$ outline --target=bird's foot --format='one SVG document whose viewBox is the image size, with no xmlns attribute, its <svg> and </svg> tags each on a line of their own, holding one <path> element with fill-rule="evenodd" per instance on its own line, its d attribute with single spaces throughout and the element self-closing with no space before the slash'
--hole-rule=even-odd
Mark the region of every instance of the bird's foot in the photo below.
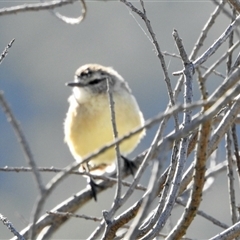
<svg viewBox="0 0 240 240">
<path fill-rule="evenodd" d="M 130 172 L 133 177 L 137 169 L 137 167 L 135 163 L 122 155 L 121 156 L 124 162 L 124 171 L 126 172 Z"/>
</svg>

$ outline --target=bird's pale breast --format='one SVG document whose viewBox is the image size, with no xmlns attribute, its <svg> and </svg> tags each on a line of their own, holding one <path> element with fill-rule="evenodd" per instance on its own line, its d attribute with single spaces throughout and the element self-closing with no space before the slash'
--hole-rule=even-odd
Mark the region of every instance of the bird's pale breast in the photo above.
<svg viewBox="0 0 240 240">
<path fill-rule="evenodd" d="M 70 97 L 70 105 L 64 125 L 65 135 L 65 140 L 69 146 L 70 150 L 77 161 L 81 162 L 81 159 L 102 147 L 107 143 L 113 142 L 113 130 L 111 120 L 111 114 L 109 106 L 109 101 L 107 95 L 102 94 L 94 97 L 90 100 L 82 104 L 79 104 L 74 97 Z M 141 126 L 143 123 L 143 118 L 135 99 L 127 93 L 119 95 L 115 92 L 114 97 L 115 106 L 114 104 L 116 121 L 117 125 L 118 135 L 120 137 L 128 133 L 135 128 Z M 90 161 L 90 165 L 96 166 L 102 164 L 112 164 L 116 157 L 114 148 L 111 148 Z M 120 150 L 123 155 L 132 151 L 139 142 L 144 132 L 144 131 L 131 137 L 120 144 Z M 71 101 L 75 101 L 74 105 Z"/>
</svg>

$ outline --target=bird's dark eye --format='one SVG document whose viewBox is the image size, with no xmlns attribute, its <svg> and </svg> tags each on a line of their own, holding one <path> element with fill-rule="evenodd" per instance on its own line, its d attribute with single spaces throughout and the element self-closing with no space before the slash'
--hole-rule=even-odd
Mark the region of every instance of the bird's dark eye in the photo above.
<svg viewBox="0 0 240 240">
<path fill-rule="evenodd" d="M 79 75 L 81 76 L 79 77 L 87 77 L 91 75 L 92 75 L 92 71 L 88 69 L 87 69 Z"/>
<path fill-rule="evenodd" d="M 89 84 L 92 85 L 98 84 L 101 80 L 102 82 L 102 79 L 97 79 L 90 81 Z"/>
</svg>

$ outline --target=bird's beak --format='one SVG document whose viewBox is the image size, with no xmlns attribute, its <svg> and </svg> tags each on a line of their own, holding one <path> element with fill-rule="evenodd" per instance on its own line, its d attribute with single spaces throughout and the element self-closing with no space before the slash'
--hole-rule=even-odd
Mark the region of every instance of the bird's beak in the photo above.
<svg viewBox="0 0 240 240">
<path fill-rule="evenodd" d="M 72 87 L 83 87 L 84 85 L 82 83 L 78 82 L 69 82 L 64 84 L 67 86 Z"/>
</svg>

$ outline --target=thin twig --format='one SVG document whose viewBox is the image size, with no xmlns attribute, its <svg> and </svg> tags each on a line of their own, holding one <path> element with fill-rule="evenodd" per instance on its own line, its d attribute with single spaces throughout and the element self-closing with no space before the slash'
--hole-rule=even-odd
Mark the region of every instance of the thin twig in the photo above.
<svg viewBox="0 0 240 240">
<path fill-rule="evenodd" d="M 29 145 L 23 132 L 20 126 L 6 101 L 2 92 L 0 92 L 0 102 L 9 122 L 10 122 L 19 141 L 24 153 L 25 157 L 26 160 L 28 164 L 33 170 L 33 175 L 38 187 L 40 194 L 38 198 L 39 199 L 35 205 L 32 215 L 31 219 L 33 223 L 33 227 L 34 226 L 40 214 L 42 207 L 44 203 L 46 192 L 40 173 L 38 170 L 37 165 L 35 161 Z M 34 238 L 34 234 L 35 232 L 33 228 L 32 235 L 32 239 Z"/>
<path fill-rule="evenodd" d="M 21 12 L 34 11 L 47 10 L 52 9 L 66 5 L 71 4 L 79 0 L 55 0 L 51 2 L 40 3 L 32 4 L 27 4 L 5 8 L 0 9 L 0 16 L 12 14 L 16 14 Z"/>
<path fill-rule="evenodd" d="M 25 238 L 20 234 L 19 233 L 14 227 L 10 221 L 0 213 L 0 219 L 5 226 L 7 226 L 8 229 L 16 236 L 18 240 L 25 240 Z"/>
<path fill-rule="evenodd" d="M 236 203 L 236 199 L 234 185 L 234 180 L 233 163 L 231 147 L 232 143 L 230 135 L 230 131 L 229 130 L 226 134 L 226 156 L 228 162 L 227 169 L 228 185 L 229 195 L 230 209 L 232 222 L 234 225 L 237 221 L 237 214 Z"/>
<path fill-rule="evenodd" d="M 68 173 L 71 174 L 85 176 L 92 177 L 90 178 L 94 179 L 113 182 L 113 183 L 117 183 L 117 179 L 112 177 L 101 175 L 95 175 L 88 172 L 80 172 L 77 170 L 78 171 L 73 171 Z M 0 167 L 0 171 L 5 172 L 15 172 L 19 173 L 24 172 L 32 172 L 32 168 L 28 167 L 12 167 L 6 166 L 4 167 Z M 38 171 L 41 172 L 58 173 L 64 171 L 64 169 L 63 168 L 59 168 L 51 167 L 50 168 L 44 167 L 38 167 Z M 146 191 L 146 188 L 140 184 L 139 183 L 136 187 L 136 189 L 144 191 Z M 132 184 L 131 183 L 126 181 L 122 180 L 122 185 L 128 187 Z"/>
<path fill-rule="evenodd" d="M 80 0 L 80 1 L 82 5 L 82 11 L 80 16 L 76 18 L 73 18 L 67 17 L 63 15 L 58 12 L 56 12 L 52 9 L 50 9 L 51 13 L 56 17 L 65 23 L 70 24 L 72 25 L 81 23 L 85 18 L 87 13 L 87 7 L 85 1 L 86 0 Z"/>
<path fill-rule="evenodd" d="M 165 56 L 169 56 L 180 59 L 182 58 L 178 55 L 174 53 L 170 53 L 166 51 L 163 52 L 163 53 Z M 216 74 L 215 75 L 220 77 L 221 78 L 225 79 L 226 75 L 225 77 L 221 72 L 216 71 L 216 69 L 212 69 L 211 72 L 212 73 Z M 202 69 L 207 70 L 209 69 L 209 67 L 202 65 L 198 66 Z"/>
<path fill-rule="evenodd" d="M 224 43 L 231 33 L 233 31 L 239 26 L 240 22 L 240 16 L 238 16 L 234 22 L 230 24 L 222 34 L 207 50 L 198 58 L 193 62 L 194 68 L 196 68 L 202 64 L 206 61 L 217 51 L 220 46 Z M 173 75 L 175 75 L 177 76 L 182 74 L 183 73 L 182 69 L 181 71 L 173 73 Z"/>
<path fill-rule="evenodd" d="M 221 222 L 215 218 L 204 212 L 200 210 L 198 210 L 197 213 L 197 215 L 201 216 L 211 222 L 215 225 L 220 227 L 224 229 L 226 229 L 230 227 L 226 224 Z M 176 201 L 176 203 L 180 204 L 181 205 L 185 208 L 187 207 L 187 203 L 186 205 L 179 197 Z"/>
<path fill-rule="evenodd" d="M 116 205 L 118 205 L 118 203 L 117 203 L 121 198 L 121 188 L 122 184 L 121 183 L 122 179 L 122 175 L 121 171 L 122 167 L 121 160 L 122 162 L 120 151 L 119 143 L 116 143 L 115 148 L 117 163 L 117 178 L 118 182 L 117 183 L 117 187 L 114 199 Z M 113 132 L 114 139 L 115 141 L 118 137 L 118 133 L 116 121 L 115 108 L 115 103 L 113 97 L 113 89 L 111 89 L 111 86 L 109 82 L 111 80 L 107 79 L 108 96 L 109 100 L 109 106 L 111 114 L 111 120 Z"/>
<path fill-rule="evenodd" d="M 16 39 L 12 39 L 8 44 L 6 48 L 4 50 L 0 57 L 0 65 L 6 56 L 7 56 L 8 52 L 8 51 L 12 46 L 15 40 Z"/>
<path fill-rule="evenodd" d="M 227 50 L 229 51 L 227 51 L 218 59 L 217 60 L 214 64 L 211 64 L 213 65 L 209 67 L 202 77 L 203 78 L 206 80 L 206 79 L 217 66 L 221 64 L 221 62 L 223 62 L 227 57 L 231 56 L 234 50 L 240 45 L 240 41 L 238 41 Z M 228 73 L 230 72 L 229 70 Z"/>
<path fill-rule="evenodd" d="M 102 218 L 100 218 L 89 216 L 83 214 L 79 215 L 81 214 L 74 214 L 70 212 L 64 212 L 54 211 L 56 212 L 51 211 L 47 211 L 46 213 L 52 215 L 50 214 L 63 217 L 67 217 L 82 218 L 86 220 L 90 220 L 93 221 L 98 222 L 102 220 Z"/>
<path fill-rule="evenodd" d="M 237 167 L 238 177 L 240 180 L 240 160 L 238 142 L 238 137 L 236 128 L 236 124 L 234 123 L 231 130 L 232 134 L 233 141 L 234 147 L 234 152 L 236 160 Z"/>
<path fill-rule="evenodd" d="M 6 116 L 8 120 L 12 126 L 15 133 L 20 143 L 24 153 L 26 160 L 28 164 L 33 170 L 33 174 L 37 184 L 39 190 L 41 194 L 43 194 L 45 190 L 42 180 L 35 161 L 29 145 L 23 132 L 11 109 L 4 97 L 3 92 L 0 92 L 0 103 Z"/>
<path fill-rule="evenodd" d="M 207 50 L 197 59 L 193 62 L 195 68 L 197 67 L 206 61 L 209 57 L 213 55 L 217 50 L 226 40 L 229 36 L 233 30 L 235 30 L 240 23 L 240 16 L 238 16 L 234 22 L 230 24 L 218 39 L 213 43 L 211 47 Z"/>
<path fill-rule="evenodd" d="M 105 222 L 105 232 L 103 238 L 105 240 L 109 239 L 109 231 L 112 232 L 111 227 L 111 219 L 114 214 L 117 210 L 121 204 L 121 200 L 122 182 L 121 184 L 122 179 L 122 175 L 121 170 L 122 170 L 121 165 L 121 156 L 119 147 L 119 143 L 116 143 L 115 148 L 116 155 L 117 161 L 117 186 L 113 203 L 110 210 L 108 211 L 104 211 L 103 214 L 103 218 Z M 109 101 L 109 105 L 111 114 L 111 120 L 113 131 L 113 135 L 115 140 L 118 138 L 118 134 L 116 122 L 115 112 L 114 105 L 115 103 L 113 97 L 113 89 L 111 89 L 110 80 L 106 78 L 107 84 L 107 89 Z"/>
<path fill-rule="evenodd" d="M 194 61 L 199 51 L 203 45 L 204 41 L 206 38 L 208 33 L 215 22 L 216 19 L 219 15 L 222 9 L 226 2 L 226 0 L 221 0 L 221 1 L 214 11 L 211 15 L 207 22 L 203 28 L 199 37 L 191 53 L 189 58 Z"/>
<path fill-rule="evenodd" d="M 229 227 L 229 228 L 222 232 L 209 239 L 210 240 L 230 240 L 235 238 L 239 236 L 240 234 L 240 222 L 237 222 L 237 223 Z"/>
</svg>

